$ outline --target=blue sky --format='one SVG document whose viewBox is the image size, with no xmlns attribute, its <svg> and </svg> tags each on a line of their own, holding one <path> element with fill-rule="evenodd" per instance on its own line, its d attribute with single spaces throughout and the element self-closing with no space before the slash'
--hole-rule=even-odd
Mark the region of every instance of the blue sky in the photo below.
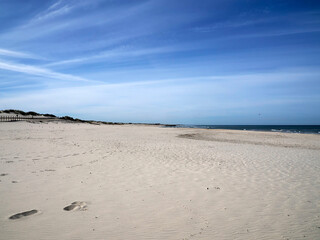
<svg viewBox="0 0 320 240">
<path fill-rule="evenodd" d="M 271 0 L 267 1 L 247 0 L 50 0 L 0 0 L 0 109 L 10 108 L 83 118 L 109 121 L 205 124 L 320 124 L 320 1 Z"/>
</svg>

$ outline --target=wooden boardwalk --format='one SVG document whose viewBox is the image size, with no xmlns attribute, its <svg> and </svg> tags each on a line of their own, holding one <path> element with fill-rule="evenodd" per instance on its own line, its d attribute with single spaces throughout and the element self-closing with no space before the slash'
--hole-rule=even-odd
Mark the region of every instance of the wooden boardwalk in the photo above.
<svg viewBox="0 0 320 240">
<path fill-rule="evenodd" d="M 34 120 L 46 120 L 55 119 L 57 118 L 39 117 L 27 117 L 16 115 L 18 116 L 0 116 L 0 122 L 10 122 L 17 121 Z"/>
</svg>

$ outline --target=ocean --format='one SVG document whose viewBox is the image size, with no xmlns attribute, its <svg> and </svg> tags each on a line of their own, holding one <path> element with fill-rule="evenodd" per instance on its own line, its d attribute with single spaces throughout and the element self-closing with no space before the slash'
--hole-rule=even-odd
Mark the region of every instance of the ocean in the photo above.
<svg viewBox="0 0 320 240">
<path fill-rule="evenodd" d="M 186 128 L 191 128 L 212 129 L 221 129 L 240 130 L 257 131 L 278 132 L 293 133 L 314 134 L 320 134 L 320 125 L 194 125 L 182 124 L 179 124 L 175 125 L 165 125 L 165 127 Z"/>
</svg>

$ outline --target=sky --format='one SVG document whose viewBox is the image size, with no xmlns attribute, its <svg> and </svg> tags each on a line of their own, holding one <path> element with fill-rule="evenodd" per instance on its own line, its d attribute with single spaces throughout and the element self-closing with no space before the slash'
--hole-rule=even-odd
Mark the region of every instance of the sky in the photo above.
<svg viewBox="0 0 320 240">
<path fill-rule="evenodd" d="M 0 109 L 15 109 L 104 121 L 129 122 L 199 124 L 320 124 L 320 1 L 282 0 L 259 1 L 255 0 L 0 0 Z"/>
</svg>

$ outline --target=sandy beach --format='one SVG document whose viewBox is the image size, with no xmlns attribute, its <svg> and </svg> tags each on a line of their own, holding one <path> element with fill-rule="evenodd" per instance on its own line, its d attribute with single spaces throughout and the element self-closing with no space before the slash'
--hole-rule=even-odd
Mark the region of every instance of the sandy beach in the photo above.
<svg viewBox="0 0 320 240">
<path fill-rule="evenodd" d="M 133 239 L 231 239 L 320 239 L 320 135 L 304 134 L 218 130 L 165 128 L 160 126 L 134 125 L 101 125 L 54 122 L 33 123 L 21 122 L 0 122 L 0 240 L 13 239 L 110 239 L 114 240 Z"/>
</svg>

